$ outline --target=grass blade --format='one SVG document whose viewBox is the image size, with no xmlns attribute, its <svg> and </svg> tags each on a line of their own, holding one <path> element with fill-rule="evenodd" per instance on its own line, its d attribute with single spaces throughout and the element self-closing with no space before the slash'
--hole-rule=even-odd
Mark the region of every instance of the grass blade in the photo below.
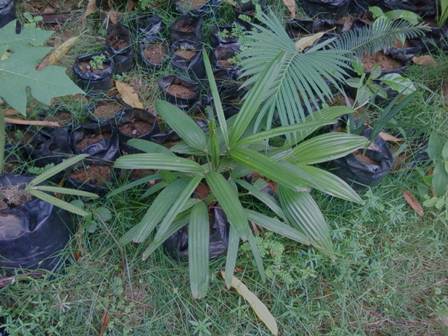
<svg viewBox="0 0 448 336">
<path fill-rule="evenodd" d="M 67 211 L 75 214 L 84 217 L 89 215 L 89 213 L 84 210 L 69 203 L 53 196 L 38 190 L 31 189 L 30 191 L 29 191 L 31 195 L 42 200 Z"/>
<path fill-rule="evenodd" d="M 225 276 L 224 276 L 226 287 L 229 288 L 231 287 L 231 283 L 234 272 L 235 267 L 237 258 L 240 239 L 238 232 L 233 226 L 230 226 L 228 247 L 227 251 L 225 269 Z"/>
<path fill-rule="evenodd" d="M 35 187 L 30 187 L 30 190 L 37 190 L 55 193 L 69 195 L 92 198 L 96 199 L 99 197 L 98 195 L 93 193 L 80 190 L 73 189 L 60 187 L 48 186 L 33 186 Z"/>
</svg>

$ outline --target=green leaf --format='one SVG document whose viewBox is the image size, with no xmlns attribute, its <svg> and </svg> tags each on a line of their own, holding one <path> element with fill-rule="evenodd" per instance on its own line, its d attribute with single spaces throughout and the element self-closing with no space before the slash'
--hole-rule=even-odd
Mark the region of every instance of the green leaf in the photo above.
<svg viewBox="0 0 448 336">
<path fill-rule="evenodd" d="M 263 282 L 265 282 L 266 281 L 266 277 L 264 268 L 261 255 L 260 253 L 254 237 L 252 231 L 249 231 L 248 242 L 255 260 L 255 264 Z"/>
<path fill-rule="evenodd" d="M 326 253 L 332 254 L 333 248 L 330 236 L 330 229 L 323 216 L 318 206 L 309 193 L 305 192 L 297 192 L 280 186 L 278 194 L 283 209 L 290 223 L 296 226 L 301 231 L 302 231 L 314 246 Z"/>
<path fill-rule="evenodd" d="M 147 153 L 143 154 L 131 154 L 120 157 L 115 161 L 114 166 L 115 168 L 128 169 L 146 169 L 165 170 L 196 174 L 202 174 L 203 170 L 199 164 L 191 160 L 172 156 L 172 155 L 156 153 L 152 154 Z"/>
<path fill-rule="evenodd" d="M 307 180 L 312 187 L 320 191 L 335 197 L 354 202 L 360 204 L 364 203 L 358 194 L 343 180 L 337 176 L 329 172 L 319 168 L 298 164 L 297 167 L 299 169 L 304 173 L 308 175 Z"/>
<path fill-rule="evenodd" d="M 289 156 L 287 157 L 289 161 L 296 163 L 311 164 L 315 164 L 334 160 L 348 155 L 359 149 L 367 147 L 369 143 L 368 139 L 362 136 L 339 132 L 332 132 L 317 136 L 303 142 L 293 149 Z"/>
<path fill-rule="evenodd" d="M 215 172 L 211 172 L 206 175 L 207 183 L 226 215 L 229 222 L 237 231 L 239 236 L 243 239 L 248 239 L 249 231 L 247 215 L 244 210 L 240 202 L 238 194 L 232 186 L 221 174 Z"/>
<path fill-rule="evenodd" d="M 163 181 L 159 181 L 159 182 L 147 189 L 143 195 L 141 195 L 141 198 L 146 198 L 156 193 L 167 186 L 168 185 L 167 183 Z"/>
<path fill-rule="evenodd" d="M 139 139 L 130 139 L 127 143 L 128 145 L 133 147 L 143 152 L 150 153 L 161 153 L 170 155 L 174 155 L 169 149 L 159 144 L 147 140 Z"/>
<path fill-rule="evenodd" d="M 310 240 L 304 235 L 299 231 L 287 224 L 282 222 L 275 218 L 270 217 L 255 211 L 251 210 L 247 210 L 249 220 L 254 222 L 258 225 L 264 228 L 273 232 L 281 235 L 287 238 L 298 242 L 305 245 L 310 245 Z"/>
<path fill-rule="evenodd" d="M 446 141 L 443 147 L 441 152 L 441 156 L 443 160 L 448 161 L 448 141 Z"/>
<path fill-rule="evenodd" d="M 204 48 L 203 53 L 203 59 L 206 71 L 211 93 L 212 93 L 213 101 L 217 117 L 219 124 L 224 140 L 224 142 L 227 148 L 229 147 L 229 137 L 228 133 L 227 124 L 218 90 L 209 58 L 206 50 Z"/>
<path fill-rule="evenodd" d="M 78 196 L 83 197 L 93 198 L 95 199 L 99 197 L 98 195 L 93 193 L 80 190 L 73 189 L 60 187 L 46 186 L 33 186 L 29 188 L 31 189 L 29 190 L 37 190 L 55 193 L 61 194 Z"/>
<path fill-rule="evenodd" d="M 445 194 L 448 190 L 448 173 L 445 169 L 445 165 L 443 161 L 437 161 L 436 160 L 433 174 L 432 185 L 436 195 L 440 197 L 444 196 Z"/>
<path fill-rule="evenodd" d="M 238 148 L 231 151 L 231 157 L 236 161 L 250 168 L 266 178 L 293 189 L 300 189 L 308 186 L 307 181 L 298 176 L 295 169 L 292 168 L 288 162 L 279 162 L 271 158 L 250 149 L 244 148 Z"/>
<path fill-rule="evenodd" d="M 85 154 L 81 154 L 69 159 L 64 160 L 59 164 L 53 167 L 52 167 L 32 180 L 29 184 L 31 186 L 35 186 L 54 176 L 81 161 L 88 157 L 89 156 Z"/>
<path fill-rule="evenodd" d="M 111 212 L 108 208 L 104 207 L 98 207 L 100 208 L 96 208 L 94 211 L 95 216 L 100 220 L 104 222 L 106 222 L 110 221 L 113 217 Z"/>
<path fill-rule="evenodd" d="M 190 285 L 193 298 L 204 298 L 208 290 L 209 276 L 209 219 L 208 210 L 204 202 L 198 202 L 192 209 L 190 216 L 190 222 L 188 228 L 188 249 L 189 263 Z"/>
<path fill-rule="evenodd" d="M 42 200 L 67 211 L 84 217 L 89 215 L 89 213 L 67 202 L 55 197 L 41 191 L 33 189 L 29 190 L 29 191 L 31 195 Z"/>
<path fill-rule="evenodd" d="M 149 182 L 160 179 L 160 175 L 156 174 L 153 175 L 145 176 L 129 183 L 127 183 L 113 190 L 106 195 L 106 199 L 114 196 L 118 194 L 134 188 L 138 186 L 143 184 L 147 184 Z"/>
<path fill-rule="evenodd" d="M 430 136 L 428 144 L 428 148 L 427 151 L 429 156 L 433 161 L 440 160 L 442 157 L 442 153 L 445 146 L 443 138 L 435 132 L 433 132 Z"/>
<path fill-rule="evenodd" d="M 229 234 L 229 239 L 226 258 L 225 273 L 225 283 L 227 288 L 231 288 L 232 276 L 233 276 L 237 258 L 240 239 L 237 229 L 230 225 Z"/>
<path fill-rule="evenodd" d="M 188 180 L 184 179 L 177 179 L 166 187 L 154 200 L 139 224 L 136 225 L 123 236 L 120 241 L 123 245 L 132 241 L 136 243 L 141 243 L 146 240 L 151 233 L 162 220 L 177 199 L 179 194 L 185 189 L 188 184 Z"/>
<path fill-rule="evenodd" d="M 275 214 L 281 218 L 285 218 L 285 216 L 277 201 L 276 201 L 274 197 L 270 196 L 269 194 L 258 189 L 253 185 L 243 180 L 237 180 L 236 182 L 245 189 L 253 196 L 270 208 Z"/>
<path fill-rule="evenodd" d="M 413 81 L 397 73 L 393 73 L 389 74 L 386 74 L 382 76 L 380 80 L 389 87 L 396 92 L 403 95 L 409 95 L 415 92 L 416 88 Z"/>
<path fill-rule="evenodd" d="M 82 90 L 72 82 L 65 72 L 65 68 L 57 66 L 50 65 L 41 70 L 36 70 L 36 66 L 40 63 L 44 56 L 51 52 L 52 48 L 44 47 L 46 40 L 51 36 L 52 32 L 47 32 L 37 28 L 23 27 L 21 34 L 16 34 L 16 21 L 13 21 L 0 30 L 0 97 L 4 99 L 10 106 L 24 115 L 26 114 L 27 98 L 27 89 L 29 88 L 32 96 L 44 104 L 49 105 L 54 97 L 78 94 L 83 94 Z M 2 57 L 7 50 L 8 52 L 8 57 Z"/>
<path fill-rule="evenodd" d="M 157 112 L 166 123 L 190 146 L 207 153 L 207 142 L 205 134 L 202 130 L 194 121 L 194 120 L 183 111 L 177 107 L 163 100 L 157 100 L 155 106 Z"/>
</svg>

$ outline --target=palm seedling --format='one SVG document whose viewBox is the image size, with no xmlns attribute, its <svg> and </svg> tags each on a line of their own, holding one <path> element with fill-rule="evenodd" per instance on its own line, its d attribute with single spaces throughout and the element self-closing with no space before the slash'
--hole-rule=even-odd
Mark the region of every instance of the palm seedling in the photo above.
<svg viewBox="0 0 448 336">
<path fill-rule="evenodd" d="M 230 224 L 229 243 L 227 253 L 225 271 L 226 284 L 229 286 L 235 265 L 240 241 L 248 241 L 260 274 L 264 278 L 263 264 L 249 222 L 253 223 L 305 245 L 313 245 L 324 253 L 331 255 L 333 250 L 329 227 L 311 194 L 312 189 L 346 200 L 361 203 L 360 197 L 341 179 L 313 165 L 344 156 L 368 145 L 368 139 L 359 136 L 335 132 L 306 139 L 318 128 L 331 124 L 341 115 L 353 112 L 349 107 L 330 107 L 316 112 L 312 118 L 308 117 L 301 123 L 257 133 L 251 132 L 249 126 L 260 110 L 270 87 L 269 80 L 277 69 L 271 65 L 279 59 L 275 57 L 260 75 L 259 79 L 245 98 L 241 109 L 234 120 L 226 121 L 208 56 L 204 50 L 204 61 L 215 107 L 208 116 L 208 133 L 204 132 L 185 112 L 164 101 L 157 101 L 156 109 L 160 117 L 184 140 L 169 149 L 149 141 L 132 140 L 128 143 L 146 153 L 121 156 L 115 163 L 115 168 L 161 170 L 159 174 L 133 182 L 129 185 L 121 187 L 120 191 L 145 183 L 150 179 L 160 179 L 158 190 L 162 189 L 139 223 L 129 230 L 120 240 L 124 245 L 131 242 L 148 244 L 142 258 L 147 258 L 173 234 L 188 224 L 188 248 L 191 290 L 194 297 L 202 297 L 207 293 L 209 268 L 209 225 L 208 206 L 218 203 L 223 210 Z M 263 191 L 263 183 L 250 183 L 243 177 L 255 173 L 278 186 L 274 197 Z M 269 215 L 243 207 L 240 198 L 243 191 L 261 202 Z M 208 197 L 202 200 L 192 196 L 202 180 L 211 189 Z M 297 143 L 284 142 L 284 135 L 294 134 Z M 275 146 L 271 143 L 274 138 L 280 143 Z"/>
</svg>

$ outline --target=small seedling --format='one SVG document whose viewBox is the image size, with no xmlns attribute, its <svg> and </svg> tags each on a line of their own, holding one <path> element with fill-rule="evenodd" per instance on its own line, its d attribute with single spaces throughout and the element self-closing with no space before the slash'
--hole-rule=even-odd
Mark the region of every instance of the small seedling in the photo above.
<svg viewBox="0 0 448 336">
<path fill-rule="evenodd" d="M 89 63 L 92 69 L 95 70 L 100 70 L 104 69 L 104 64 L 106 60 L 106 56 L 102 54 L 101 55 L 97 55 L 92 57 L 91 61 Z"/>
</svg>

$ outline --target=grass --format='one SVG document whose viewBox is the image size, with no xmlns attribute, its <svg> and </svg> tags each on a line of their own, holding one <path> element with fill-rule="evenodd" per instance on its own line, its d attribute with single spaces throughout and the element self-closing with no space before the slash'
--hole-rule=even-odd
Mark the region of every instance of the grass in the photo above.
<svg viewBox="0 0 448 336">
<path fill-rule="evenodd" d="M 383 180 L 381 184 L 360 192 L 367 203 L 363 207 L 320 196 L 319 203 L 331 227 L 338 258 L 331 260 L 312 249 L 307 249 L 273 235 L 263 234 L 257 238 L 268 273 L 268 281 L 261 284 L 247 246 L 243 246 L 237 264 L 237 276 L 266 304 L 277 319 L 282 335 L 448 335 L 448 215 L 447 210 L 436 212 L 427 209 L 424 218 L 418 217 L 403 200 L 402 191 L 409 190 L 422 200 L 420 175 L 406 165 Z M 140 219 L 149 200 L 139 199 L 140 189 L 99 202 L 113 212 L 113 221 L 95 223 L 93 218 L 78 221 L 79 227 L 70 244 L 62 253 L 67 266 L 58 274 L 44 274 L 38 278 L 23 276 L 0 290 L 0 317 L 11 335 L 269 335 L 268 331 L 258 320 L 248 305 L 233 291 L 226 290 L 218 273 L 224 266 L 224 259 L 214 260 L 211 266 L 211 288 L 206 299 L 195 301 L 190 296 L 187 263 L 177 263 L 159 250 L 146 261 L 141 260 L 142 246 L 121 247 L 116 241 Z M 448 111 L 440 93 L 448 73 L 448 57 L 438 57 L 439 67 L 411 67 L 409 74 L 420 86 L 412 104 L 396 118 L 408 145 L 425 139 L 432 130 L 448 130 Z M 97 48 L 97 37 L 87 31 L 81 43 L 68 56 L 63 65 L 70 66 L 76 54 Z M 122 79 L 128 82 L 135 80 L 152 84 L 163 73 L 170 73 L 169 67 L 156 75 L 138 67 Z M 157 90 L 150 84 L 139 92 L 148 104 L 158 95 Z M 82 120 L 83 101 L 64 101 L 68 109 L 78 111 L 75 120 Z M 415 146 L 410 148 L 412 154 L 419 148 Z M 102 327 L 107 325 L 107 331 L 102 334 Z M 426 170 L 425 163 L 418 163 Z"/>
</svg>

